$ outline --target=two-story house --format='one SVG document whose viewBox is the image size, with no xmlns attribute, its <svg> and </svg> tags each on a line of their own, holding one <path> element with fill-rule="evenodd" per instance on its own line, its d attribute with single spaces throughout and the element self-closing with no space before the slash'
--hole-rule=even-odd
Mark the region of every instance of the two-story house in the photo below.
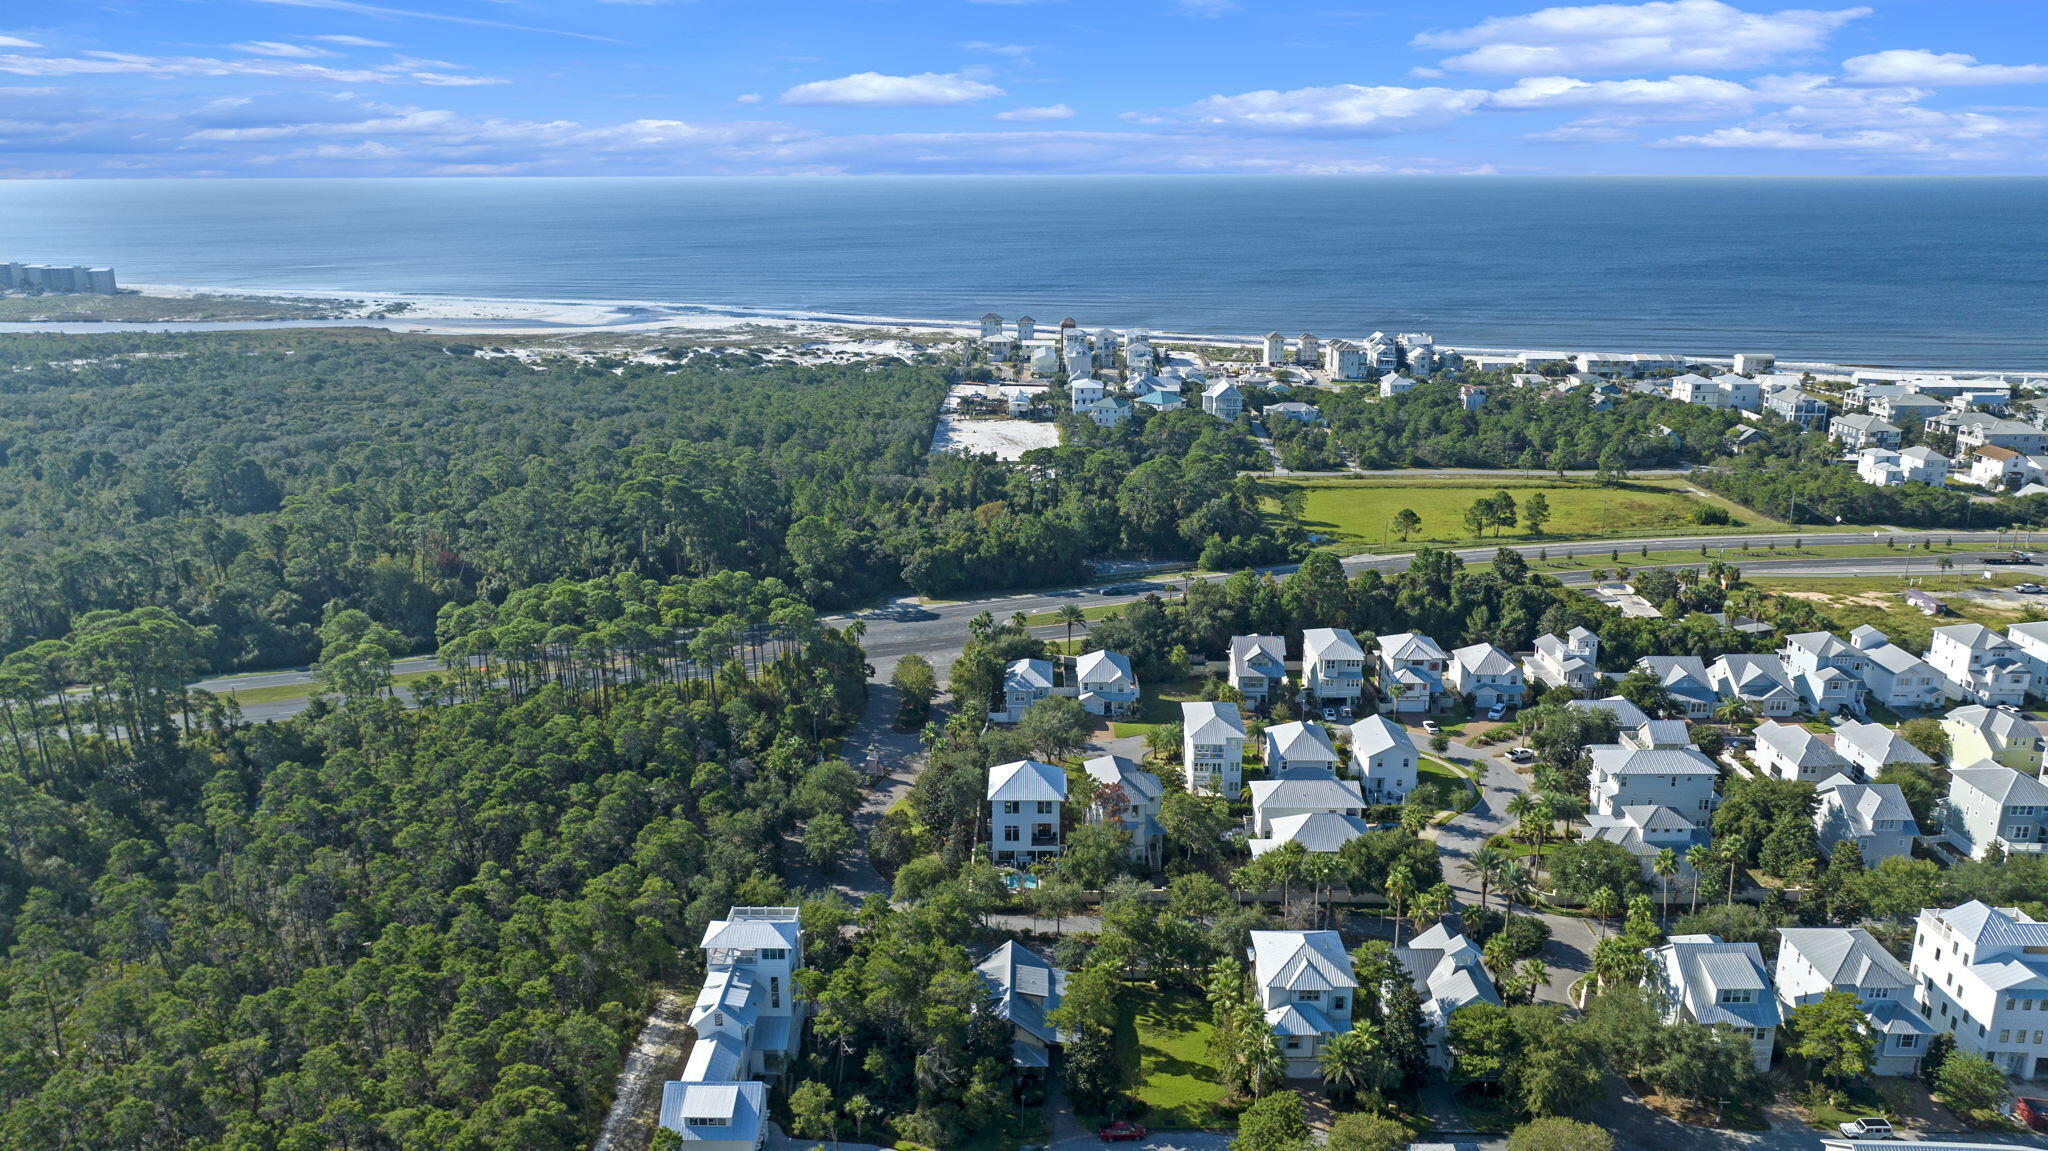
<svg viewBox="0 0 2048 1151">
<path fill-rule="evenodd" d="M 1365 651 L 1354 635 L 1346 629 L 1312 628 L 1303 632 L 1303 683 L 1309 695 L 1322 705 L 1356 707 L 1363 690 Z"/>
<path fill-rule="evenodd" d="M 1418 782 L 1419 758 L 1414 743 L 1405 729 L 1378 715 L 1370 715 L 1348 727 L 1351 767 L 1361 782 L 1367 799 L 1374 804 L 1397 804 L 1403 802 Z"/>
<path fill-rule="evenodd" d="M 1481 643 L 1453 650 L 1444 683 L 1453 693 L 1471 700 L 1475 711 L 1484 712 L 1497 705 L 1520 708 L 1525 699 L 1525 681 L 1523 671 L 1508 653 L 1491 643 Z"/>
<path fill-rule="evenodd" d="M 1973 859 L 1981 859 L 1994 843 L 2008 853 L 2048 851 L 2048 834 L 2044 834 L 2044 817 L 2048 817 L 2048 787 L 2036 778 L 1987 761 L 1975 767 L 1952 770 L 1949 791 L 1941 810 L 1944 839 L 1957 850 Z"/>
<path fill-rule="evenodd" d="M 1183 743 L 1182 752 L 1186 787 L 1192 792 L 1235 798 L 1241 790 L 1243 749 L 1246 733 L 1238 707 L 1233 702 L 1182 702 Z"/>
<path fill-rule="evenodd" d="M 1440 922 L 1415 937 L 1408 946 L 1395 948 L 1393 953 L 1421 998 L 1427 1059 L 1432 1067 L 1446 1072 L 1451 1069 L 1452 1059 L 1447 1040 L 1448 1020 L 1458 1008 L 1476 1003 L 1501 1005 L 1501 998 L 1482 962 L 1480 948 L 1462 934 L 1452 935 Z"/>
<path fill-rule="evenodd" d="M 1809 710 L 1822 714 L 1850 711 L 1861 713 L 1864 707 L 1865 688 L 1863 678 L 1869 663 L 1868 652 L 1823 630 L 1789 635 L 1778 655 Z"/>
<path fill-rule="evenodd" d="M 1159 818 L 1163 797 L 1163 786 L 1158 776 L 1142 770 L 1132 761 L 1119 755 L 1103 755 L 1086 760 L 1083 766 L 1095 786 L 1088 808 L 1088 818 L 1093 822 L 1113 822 L 1125 829 L 1131 859 L 1142 866 L 1155 867 L 1162 863 L 1163 831 Z"/>
<path fill-rule="evenodd" d="M 1525 663 L 1528 677 L 1548 687 L 1567 687 L 1585 694 L 1597 692 L 1603 678 L 1597 666 L 1600 639 L 1596 634 L 1583 627 L 1574 627 L 1566 636 L 1544 635 L 1534 640 L 1533 651 Z"/>
<path fill-rule="evenodd" d="M 1918 917 L 1910 967 L 1918 988 L 1917 1007 L 1931 1024 L 1952 1034 L 1959 1048 L 1984 1057 L 2009 1074 L 2026 1080 L 2048 1076 L 2048 927 L 2015 908 L 1995 908 L 1973 900 L 1952 909 L 1924 909 Z"/>
<path fill-rule="evenodd" d="M 2034 621 L 2011 624 L 2005 634 L 2016 655 L 2029 671 L 2029 690 L 2037 696 L 2048 695 L 2048 621 Z"/>
<path fill-rule="evenodd" d="M 1642 877 L 1668 895 L 1683 896 L 1693 890 L 1698 880 L 1697 874 L 1685 856 L 1690 847 L 1709 841 L 1700 823 L 1663 806 L 1644 804 L 1621 807 L 1612 814 L 1590 813 L 1586 816 L 1587 830 L 1581 838 L 1588 840 L 1599 839 L 1617 844 L 1637 859 Z M 1668 848 L 1678 857 L 1678 872 L 1669 878 L 1655 875 L 1654 867 L 1657 857 Z"/>
<path fill-rule="evenodd" d="M 1448 658 L 1434 640 L 1410 631 L 1377 637 L 1377 689 L 1381 699 L 1397 714 L 1426 712 L 1435 708 L 1444 695 L 1444 679 Z"/>
<path fill-rule="evenodd" d="M 1318 1075 L 1318 1059 L 1324 1044 L 1332 1037 L 1350 1030 L 1357 983 L 1350 960 L 1337 931 L 1251 931 L 1249 952 L 1256 995 L 1284 1059 L 1289 1077 L 1308 1077 Z"/>
<path fill-rule="evenodd" d="M 1054 676 L 1051 662 L 1041 659 L 1018 659 L 1006 666 L 1001 687 L 1001 707 L 991 710 L 990 719 L 999 723 L 1016 723 L 1030 706 L 1052 695 L 1054 691 Z"/>
<path fill-rule="evenodd" d="M 1882 1077 L 1914 1075 L 1936 1029 L 1915 1009 L 1915 981 L 1910 972 L 1861 927 L 1778 928 L 1780 940 L 1775 971 L 1776 993 L 1784 1016 L 1789 1019 L 1795 1009 L 1818 1001 L 1831 991 L 1849 992 L 1859 997 L 1873 1045 L 1871 1072 Z"/>
<path fill-rule="evenodd" d="M 1227 681 L 1243 696 L 1246 703 L 1254 707 L 1263 707 L 1285 681 L 1285 640 L 1280 635 L 1237 635 L 1231 638 L 1227 664 Z"/>
<path fill-rule="evenodd" d="M 1837 844 L 1847 841 L 1857 843 L 1866 867 L 1875 867 L 1883 858 L 1909 858 L 1920 830 L 1901 789 L 1895 784 L 1861 784 L 1844 775 L 1835 775 L 1817 784 L 1817 806 L 1813 817 L 1817 841 L 1825 855 L 1831 856 Z"/>
<path fill-rule="evenodd" d="M 1210 385 L 1203 391 L 1201 399 L 1203 410 L 1209 414 L 1226 421 L 1235 421 L 1243 410 L 1243 396 L 1237 386 L 1228 380 L 1221 380 Z"/>
<path fill-rule="evenodd" d="M 1884 633 L 1868 625 L 1861 625 L 1851 632 L 1850 642 L 1867 653 L 1868 661 L 1863 673 L 1868 698 L 1896 711 L 1914 711 L 1936 707 L 1946 699 L 1941 674 L 1914 654 L 1892 643 Z"/>
<path fill-rule="evenodd" d="M 1079 701 L 1089 714 L 1101 716 L 1125 716 L 1136 708 L 1140 693 L 1140 686 L 1129 658 L 1121 653 L 1098 650 L 1084 653 L 1075 660 L 1075 678 L 1079 694 Z"/>
<path fill-rule="evenodd" d="M 1014 941 L 1006 942 L 975 965 L 976 973 L 989 995 L 992 1012 L 1012 1025 L 1012 1064 L 1024 1074 L 1041 1073 L 1049 1069 L 1052 1050 L 1063 1043 L 1064 1037 L 1048 1018 L 1062 1003 L 1068 974 Z"/>
<path fill-rule="evenodd" d="M 1667 807 L 1695 823 L 1705 821 L 1715 805 L 1715 785 L 1720 769 L 1696 748 L 1668 749 L 1640 749 L 1621 746 L 1597 746 L 1590 749 L 1591 766 L 1589 780 L 1591 812 L 1612 817 L 1626 807 L 1646 805 Z"/>
<path fill-rule="evenodd" d="M 1722 700 L 1712 682 L 1706 663 L 1697 656 L 1644 656 L 1637 661 L 1637 667 L 1655 677 L 1668 695 L 1672 708 L 1681 712 L 1686 719 L 1696 721 L 1710 718 Z"/>
<path fill-rule="evenodd" d="M 1740 700 L 1759 716 L 1769 718 L 1783 718 L 1797 713 L 1804 707 L 1804 701 L 1780 659 L 1773 655 L 1725 654 L 1708 667 L 1709 681 L 1722 700 Z"/>
<path fill-rule="evenodd" d="M 2017 706 L 2023 703 L 2031 681 L 2026 659 L 2008 639 L 1975 622 L 1935 628 L 1926 661 L 1945 678 L 1948 693 L 1986 706 Z"/>
<path fill-rule="evenodd" d="M 2043 764 L 2043 738 L 2039 727 L 2013 706 L 1987 707 L 1978 703 L 1954 708 L 1942 718 L 1941 727 L 1950 740 L 1950 765 L 1958 767 L 1972 767 L 1987 762 L 1997 763 L 2027 775 L 2039 775 Z"/>
<path fill-rule="evenodd" d="M 1777 778 L 1817 784 L 1824 780 L 1850 771 L 1849 763 L 1817 735 L 1800 726 L 1780 724 L 1774 721 L 1764 721 L 1755 730 L 1755 745 L 1751 759 L 1761 772 Z"/>
<path fill-rule="evenodd" d="M 1305 772 L 1335 775 L 1340 770 L 1341 758 L 1333 741 L 1325 728 L 1320 723 L 1295 721 L 1268 727 L 1264 733 L 1264 762 L 1270 774 L 1281 776 Z"/>
<path fill-rule="evenodd" d="M 1895 765 L 1932 766 L 1934 761 L 1894 730 L 1880 723 L 1851 721 L 1836 726 L 1834 750 L 1854 769 L 1847 773 L 1853 778 L 1864 780 L 1873 779 L 1886 768 Z"/>
<path fill-rule="evenodd" d="M 1357 818 L 1363 818 L 1366 800 L 1356 780 L 1340 780 L 1325 772 L 1319 776 L 1303 776 L 1284 779 L 1255 780 L 1249 786 L 1252 802 L 1251 830 L 1256 838 L 1273 837 L 1276 822 L 1288 817 L 1326 813 Z"/>
<path fill-rule="evenodd" d="M 1749 1039 L 1756 1070 L 1767 1070 L 1780 1015 L 1771 981 L 1759 947 L 1753 943 L 1728 943 L 1713 935 L 1680 935 L 1645 953 L 1652 959 L 1652 985 L 1660 987 L 1667 1001 L 1666 1021 L 1688 1019 L 1701 1025 L 1727 1025 Z"/>
<path fill-rule="evenodd" d="M 998 863 L 1025 866 L 1059 854 L 1063 849 L 1062 815 L 1067 793 L 1067 777 L 1060 767 L 1032 760 L 1022 760 L 990 767 L 986 795 L 990 810 L 990 842 L 992 859 Z"/>
<path fill-rule="evenodd" d="M 1828 429 L 1829 436 L 1841 443 L 1846 451 L 1853 452 L 1866 448 L 1898 449 L 1903 433 L 1900 427 L 1872 414 L 1851 414 L 1833 418 Z"/>
</svg>

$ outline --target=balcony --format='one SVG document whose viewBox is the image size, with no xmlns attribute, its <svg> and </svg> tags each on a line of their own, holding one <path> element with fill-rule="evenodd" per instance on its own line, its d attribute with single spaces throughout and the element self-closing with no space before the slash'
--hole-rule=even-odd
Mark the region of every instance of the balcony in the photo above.
<svg viewBox="0 0 2048 1151">
<path fill-rule="evenodd" d="M 1062 843 L 1058 834 L 1032 834 L 1029 843 L 1032 848 L 1058 847 Z"/>
</svg>

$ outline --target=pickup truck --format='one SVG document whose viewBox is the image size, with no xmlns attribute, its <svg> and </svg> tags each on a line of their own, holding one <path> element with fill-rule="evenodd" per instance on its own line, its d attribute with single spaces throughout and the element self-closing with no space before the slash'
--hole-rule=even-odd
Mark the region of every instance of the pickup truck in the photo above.
<svg viewBox="0 0 2048 1151">
<path fill-rule="evenodd" d="M 1866 1117 L 1840 1123 L 1837 1128 L 1843 1137 L 1852 1140 L 1889 1140 L 1897 1138 L 1890 1124 L 1882 1118 Z"/>
</svg>

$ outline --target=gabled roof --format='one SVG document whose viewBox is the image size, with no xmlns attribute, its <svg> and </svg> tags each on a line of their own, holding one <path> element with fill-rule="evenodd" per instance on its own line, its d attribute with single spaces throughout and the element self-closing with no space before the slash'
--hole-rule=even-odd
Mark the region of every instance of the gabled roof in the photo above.
<svg viewBox="0 0 2048 1151">
<path fill-rule="evenodd" d="M 1136 763 L 1122 756 L 1105 755 L 1091 758 L 1083 763 L 1084 770 L 1099 784 L 1121 786 L 1132 799 L 1153 800 L 1161 798 L 1163 790 L 1158 776 L 1140 769 Z"/>
<path fill-rule="evenodd" d="M 752 1145 L 759 1140 L 766 1107 L 766 1085 L 758 1080 L 743 1080 L 729 1083 L 709 1083 L 672 1081 L 664 1083 L 658 1121 L 659 1127 L 678 1132 L 685 1143 L 706 1141 L 729 1142 Z M 721 1119 L 717 1125 L 692 1124 L 691 1119 Z"/>
<path fill-rule="evenodd" d="M 1874 663 L 1897 675 L 1932 674 L 1932 668 L 1920 657 L 1894 644 L 1888 643 L 1882 646 L 1869 649 L 1869 656 Z"/>
<path fill-rule="evenodd" d="M 1273 808 L 1308 811 L 1319 810 L 1335 812 L 1362 810 L 1366 806 L 1360 782 L 1353 780 L 1339 780 L 1326 772 L 1318 775 L 1306 774 L 1287 778 L 1255 781 L 1249 785 L 1254 810 Z"/>
<path fill-rule="evenodd" d="M 1955 908 L 1926 912 L 1944 920 L 1953 931 L 1970 941 L 1979 954 L 2035 947 L 2048 947 L 2048 923 L 2035 922 L 2015 908 L 1996 908 L 1979 901 L 1971 901 Z"/>
<path fill-rule="evenodd" d="M 1273 677 L 1284 675 L 1285 645 L 1284 637 L 1275 635 L 1240 635 L 1231 638 L 1229 656 L 1232 670 L 1238 675 L 1251 674 Z"/>
<path fill-rule="evenodd" d="M 1352 724 L 1349 729 L 1353 754 L 1362 758 L 1378 754 L 1385 751 L 1403 749 L 1414 752 L 1413 740 L 1404 729 L 1378 714 L 1373 714 Z"/>
<path fill-rule="evenodd" d="M 1097 650 L 1078 656 L 1076 662 L 1076 682 L 1085 682 L 1118 676 L 1135 686 L 1137 681 L 1131 662 L 1127 656 L 1116 652 Z"/>
<path fill-rule="evenodd" d="M 1365 654 L 1364 649 L 1352 633 L 1346 629 L 1323 628 L 1314 628 L 1303 631 L 1303 651 L 1305 661 L 1343 659 L 1363 661 Z"/>
<path fill-rule="evenodd" d="M 1251 854 L 1256 857 L 1289 842 L 1299 843 L 1307 851 L 1314 853 L 1335 853 L 1347 843 L 1368 831 L 1371 827 L 1360 817 L 1330 812 L 1315 812 L 1281 817 L 1271 821 L 1271 838 L 1255 838 L 1247 841 Z"/>
<path fill-rule="evenodd" d="M 2040 739 L 2040 730 L 2020 713 L 2010 708 L 1971 704 L 1958 707 L 1945 714 L 1943 722 L 1954 722 L 1975 728 L 1989 739 L 2002 744 L 2010 744 L 2016 741 L 2034 741 Z"/>
<path fill-rule="evenodd" d="M 1697 1023 L 1708 1025 L 1723 1023 L 1744 1027 L 1775 1027 L 1780 1021 L 1779 1011 L 1758 946 L 1753 943 L 1727 943 L 1712 935 L 1674 935 L 1665 946 L 1655 950 L 1668 976 L 1681 986 L 1687 1007 Z M 1722 991 L 1754 991 L 1753 1003 L 1718 1003 Z"/>
<path fill-rule="evenodd" d="M 1778 928 L 1781 950 L 1790 950 L 1809 962 L 1828 983 L 1838 988 L 1877 987 L 1903 988 L 1913 986 L 1913 979 L 1904 966 L 1862 928 L 1821 927 L 1817 928 Z"/>
<path fill-rule="evenodd" d="M 1285 989 L 1295 991 L 1349 989 L 1357 986 L 1349 957 L 1337 931 L 1250 931 L 1250 945 L 1254 978 L 1260 987 Z"/>
<path fill-rule="evenodd" d="M 1975 651 L 1985 651 L 1994 650 L 2009 644 L 2005 637 L 1977 623 L 1965 623 L 1934 628 L 1932 634 L 1935 639 L 1945 639 Z"/>
<path fill-rule="evenodd" d="M 727 968 L 710 972 L 700 990 L 689 1016 L 690 1025 L 701 1032 L 706 1030 L 705 1021 L 715 1014 L 721 1014 L 742 1027 L 750 1026 L 758 1019 L 759 1010 L 755 985 L 743 972 Z"/>
<path fill-rule="evenodd" d="M 975 970 L 989 991 L 994 1012 L 1047 1044 L 1061 1042 L 1058 1031 L 1045 1017 L 1060 1006 L 1067 975 L 1035 953 L 1013 941 L 1007 941 L 977 964 Z"/>
<path fill-rule="evenodd" d="M 1892 729 L 1879 723 L 1850 721 L 1835 728 L 1837 750 L 1843 752 L 1852 752 L 1877 763 L 1881 766 L 1899 763 L 1931 765 L 1934 761 Z"/>
<path fill-rule="evenodd" d="M 1418 990 L 1425 995 L 1424 1016 L 1433 1025 L 1439 1023 L 1460 1007 L 1477 1002 L 1500 1005 L 1501 999 L 1481 962 L 1481 951 L 1463 934 L 1453 936 L 1440 923 L 1415 937 L 1409 946 L 1395 949 L 1394 955 Z"/>
<path fill-rule="evenodd" d="M 1237 704 L 1225 701 L 1216 702 L 1200 701 L 1182 703 L 1184 734 L 1191 741 L 1200 744 L 1217 744 L 1232 738 L 1243 740 L 1245 733 Z"/>
<path fill-rule="evenodd" d="M 2001 806 L 2018 804 L 2034 806 L 2038 809 L 2048 804 L 2048 787 L 2035 778 L 2001 765 L 1986 763 L 1981 766 L 1959 769 L 1951 773 L 1951 794 L 1966 788 L 1982 793 Z"/>
<path fill-rule="evenodd" d="M 1481 643 L 1457 649 L 1451 654 L 1464 673 L 1472 675 L 1507 675 L 1515 672 L 1517 667 L 1512 658 L 1500 648 L 1490 643 Z"/>
<path fill-rule="evenodd" d="M 708 922 L 701 944 L 702 949 L 733 950 L 794 949 L 798 946 L 799 934 L 798 911 L 794 908 L 736 908 L 729 910 L 729 919 Z"/>
<path fill-rule="evenodd" d="M 1594 700 L 1573 700 L 1567 702 L 1566 707 L 1571 710 L 1588 712 L 1604 711 L 1614 717 L 1619 728 L 1627 730 L 1637 729 L 1651 722 L 1648 716 L 1633 703 L 1621 696 L 1612 696 Z"/>
<path fill-rule="evenodd" d="M 1640 750 L 1615 746 L 1597 746 L 1590 749 L 1595 771 L 1608 776 L 1627 775 L 1661 775 L 1718 776 L 1719 768 L 1696 748 Z"/>
<path fill-rule="evenodd" d="M 1006 690 L 1044 689 L 1050 691 L 1053 686 L 1053 672 L 1049 661 L 1038 659 L 1019 659 L 1012 662 L 1005 667 L 1004 686 Z"/>
<path fill-rule="evenodd" d="M 1830 659 L 1845 655 L 1853 655 L 1857 650 L 1828 631 L 1809 631 L 1786 636 L 1786 646 L 1802 649 L 1809 652 L 1819 659 Z"/>
<path fill-rule="evenodd" d="M 1443 660 L 1447 658 L 1440 646 L 1431 638 L 1412 632 L 1378 636 L 1377 641 L 1381 660 L 1410 661 Z"/>
<path fill-rule="evenodd" d="M 1780 658 L 1769 655 L 1725 654 L 1709 670 L 1716 681 L 1724 680 L 1735 693 L 1744 698 L 1767 699 L 1778 695 L 1796 695 Z"/>
<path fill-rule="evenodd" d="M 1067 779 L 1064 771 L 1058 767 L 1034 760 L 1021 760 L 990 767 L 986 799 L 991 802 L 1063 802 L 1067 794 Z"/>
<path fill-rule="evenodd" d="M 1334 744 L 1326 730 L 1320 724 L 1295 721 L 1270 727 L 1265 731 L 1269 752 L 1276 752 L 1284 759 L 1317 759 L 1335 763 L 1339 758 Z"/>
<path fill-rule="evenodd" d="M 1833 804 L 1841 809 L 1850 834 L 1861 837 L 1873 834 L 1878 821 L 1894 821 L 1909 834 L 1918 834 L 1918 825 L 1900 787 L 1894 784 L 1858 784 L 1845 775 L 1833 775 L 1816 785 L 1823 804 Z"/>
<path fill-rule="evenodd" d="M 1846 761 L 1816 735 L 1802 727 L 1766 721 L 1756 728 L 1754 733 L 1758 744 L 1767 747 L 1801 771 L 1838 769 L 1847 766 Z"/>
</svg>

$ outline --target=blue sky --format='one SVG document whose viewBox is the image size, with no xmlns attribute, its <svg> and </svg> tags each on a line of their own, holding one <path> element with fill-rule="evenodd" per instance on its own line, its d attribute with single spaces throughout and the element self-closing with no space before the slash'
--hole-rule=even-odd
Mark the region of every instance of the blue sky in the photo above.
<svg viewBox="0 0 2048 1151">
<path fill-rule="evenodd" d="M 335 0 L 66 0 L 0 6 L 0 177 L 83 177 L 937 173 L 1445 173 L 1828 174 L 2048 173 L 2048 5 L 2039 0 L 1882 0 L 1801 8 L 1704 0 L 1547 7 L 1471 0 L 1383 0 L 1357 6 L 1316 0 Z"/>
</svg>

